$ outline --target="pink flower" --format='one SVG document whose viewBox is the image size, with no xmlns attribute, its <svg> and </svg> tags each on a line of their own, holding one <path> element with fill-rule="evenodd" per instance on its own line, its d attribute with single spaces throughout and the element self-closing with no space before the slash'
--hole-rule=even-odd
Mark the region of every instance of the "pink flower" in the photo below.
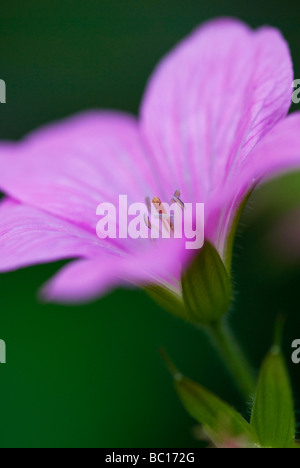
<svg viewBox="0 0 300 468">
<path fill-rule="evenodd" d="M 117 202 L 119 194 L 127 194 L 130 202 L 144 201 L 145 197 L 159 197 L 164 201 L 169 201 L 176 189 L 181 189 L 183 202 L 204 202 L 206 211 L 206 238 L 210 240 L 224 260 L 230 228 L 236 213 L 247 193 L 264 179 L 300 165 L 300 114 L 286 117 L 291 104 L 293 75 L 290 53 L 286 42 L 277 30 L 267 27 L 254 31 L 241 22 L 225 19 L 207 23 L 186 39 L 160 63 L 149 83 L 143 100 L 139 119 L 120 113 L 97 111 L 86 113 L 38 131 L 19 143 L 3 143 L 0 147 L 0 188 L 8 197 L 0 204 L 0 271 L 4 272 L 34 264 L 62 259 L 74 259 L 43 290 L 49 300 L 79 302 L 94 299 L 117 285 L 154 283 L 166 285 L 180 295 L 180 272 L 190 254 L 181 243 L 171 241 L 153 244 L 149 241 L 122 239 L 101 241 L 96 235 L 96 208 L 100 202 Z"/>
</svg>

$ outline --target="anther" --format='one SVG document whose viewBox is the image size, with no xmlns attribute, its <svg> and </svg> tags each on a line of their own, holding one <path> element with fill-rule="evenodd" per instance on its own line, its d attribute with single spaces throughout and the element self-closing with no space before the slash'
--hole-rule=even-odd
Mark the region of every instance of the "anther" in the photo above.
<svg viewBox="0 0 300 468">
<path fill-rule="evenodd" d="M 154 205 L 158 205 L 160 206 L 162 204 L 160 198 L 158 197 L 154 197 L 152 201 L 152 202 Z"/>
</svg>

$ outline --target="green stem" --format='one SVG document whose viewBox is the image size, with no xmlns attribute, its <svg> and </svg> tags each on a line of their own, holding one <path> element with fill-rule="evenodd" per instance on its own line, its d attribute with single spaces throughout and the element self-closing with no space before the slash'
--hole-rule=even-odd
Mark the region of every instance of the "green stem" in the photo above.
<svg viewBox="0 0 300 468">
<path fill-rule="evenodd" d="M 220 352 L 224 362 L 235 379 L 244 396 L 248 399 L 253 395 L 255 391 L 256 383 L 253 371 L 247 359 L 237 343 L 236 342 L 231 332 L 228 328 L 224 321 L 220 321 L 220 322 L 210 325 L 207 330 L 213 341 Z"/>
</svg>

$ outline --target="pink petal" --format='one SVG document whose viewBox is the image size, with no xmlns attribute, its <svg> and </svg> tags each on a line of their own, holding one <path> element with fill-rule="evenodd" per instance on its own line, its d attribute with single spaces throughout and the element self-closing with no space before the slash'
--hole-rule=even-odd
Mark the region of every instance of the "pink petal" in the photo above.
<svg viewBox="0 0 300 468">
<path fill-rule="evenodd" d="M 67 222 L 54 217 L 37 209 L 21 205 L 16 202 L 9 200 L 5 200 L 0 203 L 0 272 L 4 272 L 40 263 L 57 261 L 63 259 L 89 257 L 93 258 L 98 255 L 103 249 L 101 242 L 85 231 Z"/>
<path fill-rule="evenodd" d="M 43 291 L 48 300 L 73 303 L 93 300 L 114 287 L 125 285 L 143 285 L 147 283 L 158 283 L 178 292 L 180 275 L 191 253 L 186 251 L 184 240 L 162 240 L 155 243 L 147 242 L 143 244 L 137 244 L 134 251 L 128 252 L 119 250 L 107 242 L 100 241 L 97 237 L 78 227 L 35 208 L 22 205 L 17 202 L 6 199 L 0 203 L 0 273 L 41 263 L 47 263 L 63 259 L 82 258 L 64 268 L 49 284 Z"/>
<path fill-rule="evenodd" d="M 286 119 L 278 124 L 256 147 L 240 170 L 243 175 L 244 180 L 249 177 L 257 183 L 263 179 L 270 178 L 287 171 L 300 168 L 300 111 L 291 115 Z"/>
<path fill-rule="evenodd" d="M 60 271 L 54 278 L 45 285 L 41 292 L 41 298 L 49 302 L 54 302 L 70 304 L 72 303 L 76 304 L 88 302 L 93 300 L 108 292 L 117 285 L 125 284 L 124 277 L 125 271 L 120 263 L 108 257 L 104 257 L 101 261 L 81 261 L 73 262 Z"/>
<path fill-rule="evenodd" d="M 132 202 L 143 202 L 146 196 L 155 196 L 157 191 L 152 172 L 151 162 L 147 156 L 138 133 L 136 120 L 127 115 L 104 112 L 92 112 L 79 115 L 60 123 L 52 125 L 36 132 L 19 144 L 1 144 L 0 149 L 0 189 L 12 197 L 73 222 L 95 232 L 97 220 L 95 214 L 98 204 L 102 202 L 116 202 L 119 195 L 126 194 Z"/>
<path fill-rule="evenodd" d="M 179 294 L 180 290 L 179 281 L 181 272 L 187 260 L 184 244 L 180 241 L 170 240 L 166 242 L 162 241 L 149 249 L 138 251 L 130 256 L 120 257 L 113 257 L 105 254 L 99 259 L 87 261 L 83 260 L 73 262 L 64 268 L 51 280 L 46 284 L 41 293 L 43 298 L 50 302 L 69 303 L 81 303 L 92 301 L 112 289 L 119 286 L 140 286 L 152 284 L 160 284 L 168 288 L 173 292 Z"/>
<path fill-rule="evenodd" d="M 236 169 L 234 184 L 230 177 L 224 189 L 222 200 L 218 201 L 215 199 L 211 204 L 215 203 L 215 211 L 210 211 L 210 216 L 206 224 L 206 232 L 211 234 L 211 240 L 218 244 L 220 251 L 224 248 L 228 231 L 233 217 L 245 196 L 260 183 L 283 173 L 296 169 L 300 169 L 300 142 L 299 138 L 300 130 L 300 113 L 294 113 L 276 125 L 256 146 L 245 161 L 241 161 Z M 216 220 L 221 220 L 222 226 L 218 232 L 218 237 L 213 237 L 216 230 Z"/>
<path fill-rule="evenodd" d="M 237 188 L 238 184 L 237 169 L 255 146 L 279 121 L 285 117 L 291 104 L 293 74 L 289 48 L 278 30 L 266 27 L 254 32 L 244 24 L 230 19 L 214 21 L 197 30 L 164 59 L 157 69 L 149 84 L 141 110 L 142 123 L 141 128 L 156 161 L 156 165 L 166 194 L 177 188 L 182 190 L 183 201 L 205 201 L 207 217 L 211 217 L 217 205 L 219 210 L 225 196 L 227 187 Z M 207 234 L 209 238 L 216 239 L 223 219 L 219 218 L 209 224 Z"/>
</svg>

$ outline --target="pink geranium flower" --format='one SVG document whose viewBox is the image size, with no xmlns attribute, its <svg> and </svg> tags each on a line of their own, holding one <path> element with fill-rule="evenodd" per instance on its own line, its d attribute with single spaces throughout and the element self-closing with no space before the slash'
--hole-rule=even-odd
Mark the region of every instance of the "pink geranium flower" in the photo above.
<svg viewBox="0 0 300 468">
<path fill-rule="evenodd" d="M 0 204 L 0 271 L 5 272 L 35 264 L 63 259 L 74 259 L 44 289 L 44 295 L 52 300 L 78 302 L 94 299 L 117 285 L 154 283 L 165 285 L 180 295 L 180 276 L 182 268 L 191 253 L 173 241 L 155 244 L 148 241 L 121 240 L 99 240 L 96 235 L 96 208 L 100 202 L 117 203 L 119 194 L 127 194 L 130 202 L 144 201 L 145 197 L 159 196 L 163 201 L 169 201 L 176 189 L 181 189 L 183 202 L 204 202 L 206 211 L 206 238 L 212 242 L 224 261 L 228 237 L 235 215 L 247 193 L 264 179 L 300 165 L 300 113 L 287 117 L 291 103 L 293 75 L 290 53 L 286 42 L 277 30 L 267 27 L 254 31 L 239 21 L 226 19 L 210 22 L 197 30 L 170 53 L 159 65 L 149 83 L 143 100 L 139 119 L 121 113 L 93 111 L 45 128 L 31 135 L 20 143 L 3 143 L 0 147 L 0 188 L 8 196 Z"/>
</svg>

